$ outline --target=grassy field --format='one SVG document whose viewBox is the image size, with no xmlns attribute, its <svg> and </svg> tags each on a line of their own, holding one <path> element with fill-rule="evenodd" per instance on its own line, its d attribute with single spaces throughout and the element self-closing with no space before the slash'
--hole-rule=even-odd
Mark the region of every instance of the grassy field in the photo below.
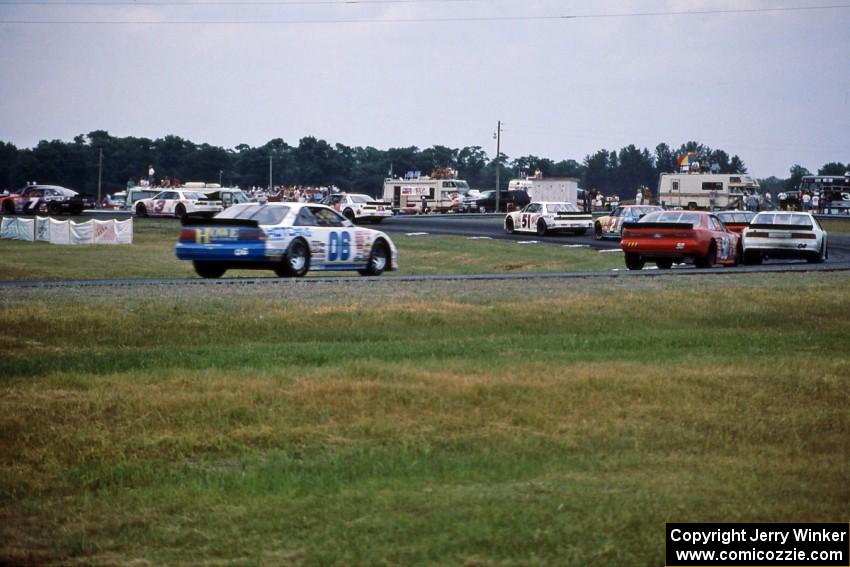
<svg viewBox="0 0 850 567">
<path fill-rule="evenodd" d="M 840 273 L 615 281 L 592 279 L 575 281 L 398 283 L 388 281 L 211 288 L 177 287 L 0 290 L 0 539 L 0 564 L 131 565 L 663 565 L 664 521 L 846 521 L 850 496 L 850 361 L 845 352 L 850 329 L 850 277 Z"/>
<path fill-rule="evenodd" d="M 850 234 L 850 218 L 842 220 L 834 220 L 832 219 L 819 221 L 824 229 L 830 234 L 836 234 L 845 235 Z"/>
<path fill-rule="evenodd" d="M 195 276 L 190 262 L 180 261 L 173 254 L 181 226 L 174 220 L 134 219 L 134 244 L 127 246 L 59 246 L 46 243 L 0 240 L 0 256 L 3 260 L 0 280 L 41 279 L 71 279 L 189 277 Z M 394 233 L 391 237 L 399 250 L 400 274 L 488 273 L 548 271 L 589 271 L 623 267 L 623 258 L 616 254 L 601 254 L 592 250 L 549 245 L 520 245 L 514 242 L 495 240 L 470 240 L 464 237 L 444 236 L 409 236 Z M 226 277 L 244 277 L 273 276 L 271 271 L 230 270 Z M 313 275 L 352 275 L 356 272 L 312 272 Z"/>
</svg>

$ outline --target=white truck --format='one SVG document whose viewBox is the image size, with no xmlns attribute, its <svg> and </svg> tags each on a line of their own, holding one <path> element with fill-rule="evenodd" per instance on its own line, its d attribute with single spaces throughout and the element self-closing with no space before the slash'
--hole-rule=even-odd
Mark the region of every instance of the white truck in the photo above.
<svg viewBox="0 0 850 567">
<path fill-rule="evenodd" d="M 425 197 L 426 209 L 435 212 L 454 212 L 459 211 L 463 197 L 469 190 L 469 186 L 466 181 L 458 179 L 435 179 L 428 177 L 420 177 L 413 179 L 395 179 L 389 178 L 384 180 L 383 200 L 392 204 L 392 209 L 402 214 L 414 214 L 422 212 L 422 197 Z"/>
<path fill-rule="evenodd" d="M 532 201 L 551 202 L 568 202 L 579 206 L 583 206 L 583 201 L 580 197 L 580 190 L 578 186 L 579 179 L 568 177 L 554 177 L 550 178 L 536 177 L 531 177 L 523 179 L 514 179 L 509 182 L 508 190 L 525 190 Z"/>
<path fill-rule="evenodd" d="M 745 195 L 756 194 L 759 186 L 751 176 L 743 174 L 689 173 L 664 173 L 660 175 L 658 198 L 661 205 L 670 208 L 684 208 L 692 210 L 701 209 L 728 209 L 743 208 Z"/>
</svg>

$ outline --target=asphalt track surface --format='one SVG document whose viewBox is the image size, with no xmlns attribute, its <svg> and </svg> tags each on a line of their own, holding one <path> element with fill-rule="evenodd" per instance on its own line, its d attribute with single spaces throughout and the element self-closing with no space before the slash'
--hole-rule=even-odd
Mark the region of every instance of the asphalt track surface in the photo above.
<svg viewBox="0 0 850 567">
<path fill-rule="evenodd" d="M 829 260 L 822 264 L 810 264 L 804 261 L 768 261 L 759 266 L 742 266 L 731 268 L 698 269 L 691 266 L 675 266 L 670 270 L 658 270 L 651 266 L 639 271 L 630 271 L 625 268 L 598 272 L 557 272 L 457 275 L 381 276 L 378 280 L 386 282 L 447 281 L 461 280 L 470 281 L 496 280 L 610 278 L 710 276 L 742 274 L 827 271 L 850 271 L 850 235 L 829 235 Z M 613 254 L 618 254 L 619 242 L 614 240 L 596 240 L 591 232 L 583 236 L 565 235 L 550 235 L 541 237 L 533 233 L 505 234 L 502 224 L 505 215 L 426 215 L 393 217 L 374 227 L 393 235 L 452 235 L 470 238 L 488 238 L 513 241 L 529 245 L 584 246 L 597 250 L 611 250 Z M 377 279 L 360 276 L 313 276 L 295 279 L 266 276 L 249 278 L 243 277 L 214 279 L 188 278 L 101 280 L 33 280 L 0 282 L 0 288 L 133 286 L 146 285 L 294 285 L 332 283 L 355 283 L 363 285 L 374 283 Z M 160 219 L 159 222 L 177 223 L 177 219 Z"/>
</svg>

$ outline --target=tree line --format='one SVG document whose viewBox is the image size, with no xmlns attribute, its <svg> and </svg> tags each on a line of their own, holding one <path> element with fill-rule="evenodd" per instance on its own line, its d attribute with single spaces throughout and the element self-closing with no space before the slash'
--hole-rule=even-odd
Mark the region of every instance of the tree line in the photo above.
<svg viewBox="0 0 850 567">
<path fill-rule="evenodd" d="M 505 189 L 510 179 L 541 172 L 546 177 L 577 177 L 582 188 L 601 191 L 607 195 L 633 193 L 640 185 L 656 189 L 659 173 L 678 171 L 678 157 L 692 151 L 701 163 L 716 164 L 722 173 L 746 173 L 746 166 L 739 156 L 692 141 L 675 148 L 661 142 L 653 151 L 632 145 L 616 150 L 603 149 L 588 155 L 580 162 L 573 159 L 556 160 L 530 155 L 511 159 L 502 152 L 496 160 L 478 145 L 459 149 L 438 145 L 423 149 L 414 146 L 382 150 L 372 147 L 352 147 L 307 136 L 293 146 L 278 138 L 257 147 L 241 144 L 229 149 L 204 143 L 198 144 L 174 135 L 154 139 L 134 137 L 115 137 L 104 131 L 98 130 L 74 138 L 71 142 L 58 140 L 42 141 L 32 148 L 18 148 L 10 143 L 0 142 L 0 189 L 16 189 L 31 181 L 63 185 L 89 195 L 96 195 L 101 151 L 102 155 L 102 190 L 105 195 L 125 188 L 128 181 L 147 177 L 148 165 L 154 165 L 157 179 L 167 178 L 185 181 L 219 182 L 244 188 L 268 186 L 270 159 L 274 186 L 336 186 L 344 190 L 375 195 L 381 192 L 384 179 L 389 175 L 402 176 L 409 171 L 420 171 L 424 176 L 440 168 L 452 168 L 475 189 L 494 188 L 497 162 L 501 168 L 500 185 Z"/>
</svg>

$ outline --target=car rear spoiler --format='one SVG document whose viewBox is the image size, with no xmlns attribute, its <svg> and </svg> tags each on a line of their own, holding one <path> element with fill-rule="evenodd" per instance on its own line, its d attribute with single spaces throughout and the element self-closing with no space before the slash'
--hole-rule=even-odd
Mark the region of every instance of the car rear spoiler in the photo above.
<svg viewBox="0 0 850 567">
<path fill-rule="evenodd" d="M 557 212 L 555 216 L 562 217 L 577 217 L 592 218 L 592 215 L 588 213 L 579 211 L 566 211 L 564 212 Z"/>
<path fill-rule="evenodd" d="M 693 223 L 661 222 L 627 222 L 622 225 L 622 229 L 693 229 Z"/>
<path fill-rule="evenodd" d="M 182 221 L 182 226 L 236 226 L 259 227 L 259 223 L 255 220 L 245 219 L 211 218 L 194 217 L 189 213 Z"/>
<path fill-rule="evenodd" d="M 812 230 L 813 226 L 811 225 L 799 225 L 777 224 L 749 224 L 749 228 L 765 230 L 802 230 Z"/>
</svg>

